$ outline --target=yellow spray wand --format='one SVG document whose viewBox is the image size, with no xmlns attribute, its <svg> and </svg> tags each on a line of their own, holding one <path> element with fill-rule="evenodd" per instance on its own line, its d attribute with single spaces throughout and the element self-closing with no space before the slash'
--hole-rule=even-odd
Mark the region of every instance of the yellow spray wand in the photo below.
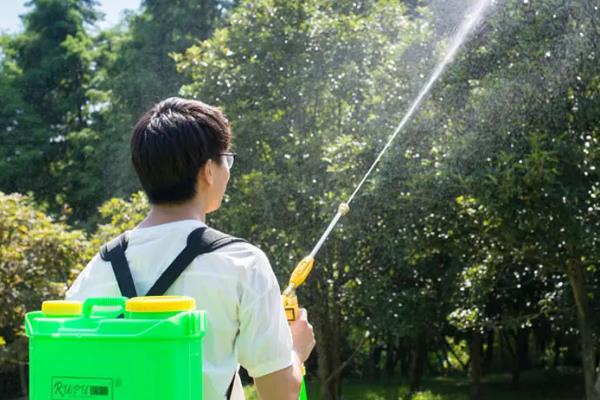
<svg viewBox="0 0 600 400">
<path fill-rule="evenodd" d="M 350 209 L 348 203 L 341 203 L 334 218 L 309 255 L 305 257 L 297 264 L 290 277 L 288 285 L 282 294 L 282 300 L 288 321 L 295 321 L 299 316 L 299 307 L 296 293 L 296 289 L 304 283 L 312 270 L 314 263 L 314 258 L 326 239 L 337 223 L 340 218 L 348 213 Z"/>
<path fill-rule="evenodd" d="M 348 203 L 341 203 L 335 216 L 332 221 L 315 246 L 309 255 L 305 257 L 297 264 L 290 277 L 288 285 L 282 294 L 282 302 L 289 322 L 297 320 L 300 314 L 298 301 L 296 293 L 296 289 L 304 283 L 312 270 L 314 263 L 314 258 L 316 254 L 341 217 L 347 214 L 350 209 Z M 300 400 L 307 400 L 306 389 L 303 379 L 300 395 Z M 303 375 L 305 371 L 303 366 Z"/>
</svg>

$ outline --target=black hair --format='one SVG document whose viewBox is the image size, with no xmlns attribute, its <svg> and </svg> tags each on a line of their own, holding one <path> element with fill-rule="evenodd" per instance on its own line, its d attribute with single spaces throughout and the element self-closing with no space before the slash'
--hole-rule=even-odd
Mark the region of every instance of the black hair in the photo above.
<svg viewBox="0 0 600 400">
<path fill-rule="evenodd" d="M 198 173 L 209 158 L 220 164 L 220 154 L 229 149 L 232 137 L 229 122 L 219 108 L 208 105 L 200 101 L 173 97 L 156 104 L 139 119 L 134 127 L 130 143 L 132 163 L 144 190 L 151 204 L 172 203 L 181 203 L 192 199 L 196 194 L 196 181 Z"/>
</svg>

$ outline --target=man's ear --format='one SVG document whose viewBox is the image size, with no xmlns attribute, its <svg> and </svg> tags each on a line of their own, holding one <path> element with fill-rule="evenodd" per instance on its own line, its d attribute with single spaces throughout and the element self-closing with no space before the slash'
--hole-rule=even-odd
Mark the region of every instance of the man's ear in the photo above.
<svg viewBox="0 0 600 400">
<path fill-rule="evenodd" d="M 211 159 L 208 159 L 207 161 L 202 167 L 199 173 L 201 179 L 208 185 L 212 185 L 214 181 L 213 167 L 213 163 Z"/>
</svg>

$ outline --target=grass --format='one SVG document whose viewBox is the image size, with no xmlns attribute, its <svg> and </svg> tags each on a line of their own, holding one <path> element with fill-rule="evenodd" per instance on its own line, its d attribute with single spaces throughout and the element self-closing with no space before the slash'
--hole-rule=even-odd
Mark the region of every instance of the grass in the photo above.
<svg viewBox="0 0 600 400">
<path fill-rule="evenodd" d="M 580 400 L 583 396 L 583 380 L 579 374 L 538 371 L 530 371 L 522 375 L 520 389 L 513 389 L 511 382 L 510 375 L 506 374 L 489 375 L 484 377 L 483 384 L 484 400 Z M 342 385 L 342 399 L 347 400 L 405 400 L 408 390 L 406 386 L 397 382 L 358 381 L 348 380 Z M 411 400 L 469 400 L 470 386 L 468 380 L 464 378 L 439 377 L 426 379 L 423 384 L 423 392 L 414 396 Z M 318 386 L 308 381 L 308 398 L 312 400 L 318 399 Z M 246 386 L 245 391 L 247 400 L 259 400 L 252 386 Z"/>
</svg>

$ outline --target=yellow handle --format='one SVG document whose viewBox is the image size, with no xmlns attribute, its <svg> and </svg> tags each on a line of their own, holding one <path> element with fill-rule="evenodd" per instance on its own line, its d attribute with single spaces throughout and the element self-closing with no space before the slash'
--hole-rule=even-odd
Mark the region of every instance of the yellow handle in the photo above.
<svg viewBox="0 0 600 400">
<path fill-rule="evenodd" d="M 295 289 L 304 283 L 313 268 L 314 262 L 314 258 L 309 255 L 302 259 L 297 265 L 291 275 L 288 286 L 284 291 L 282 295 L 282 301 L 288 322 L 296 321 L 300 316 L 300 310 Z M 303 363 L 302 366 L 302 374 L 305 375 L 305 368 Z"/>
<path fill-rule="evenodd" d="M 292 322 L 297 320 L 299 318 L 300 314 L 299 308 L 298 299 L 295 293 L 295 291 L 291 291 L 290 293 L 282 295 L 282 301 L 288 322 Z"/>
<path fill-rule="evenodd" d="M 295 290 L 298 287 L 304 282 L 312 270 L 314 263 L 314 258 L 310 256 L 307 256 L 298 263 L 291 275 L 288 286 L 284 291 L 282 295 L 282 301 L 284 309 L 286 313 L 287 320 L 291 322 L 297 320 L 299 317 L 299 309 L 298 302 Z"/>
<path fill-rule="evenodd" d="M 298 301 L 298 299 L 294 290 L 292 290 L 288 293 L 282 295 L 282 301 L 288 322 L 292 322 L 297 320 L 300 316 L 300 311 Z M 302 364 L 302 375 L 306 375 L 306 370 L 304 364 Z"/>
</svg>

